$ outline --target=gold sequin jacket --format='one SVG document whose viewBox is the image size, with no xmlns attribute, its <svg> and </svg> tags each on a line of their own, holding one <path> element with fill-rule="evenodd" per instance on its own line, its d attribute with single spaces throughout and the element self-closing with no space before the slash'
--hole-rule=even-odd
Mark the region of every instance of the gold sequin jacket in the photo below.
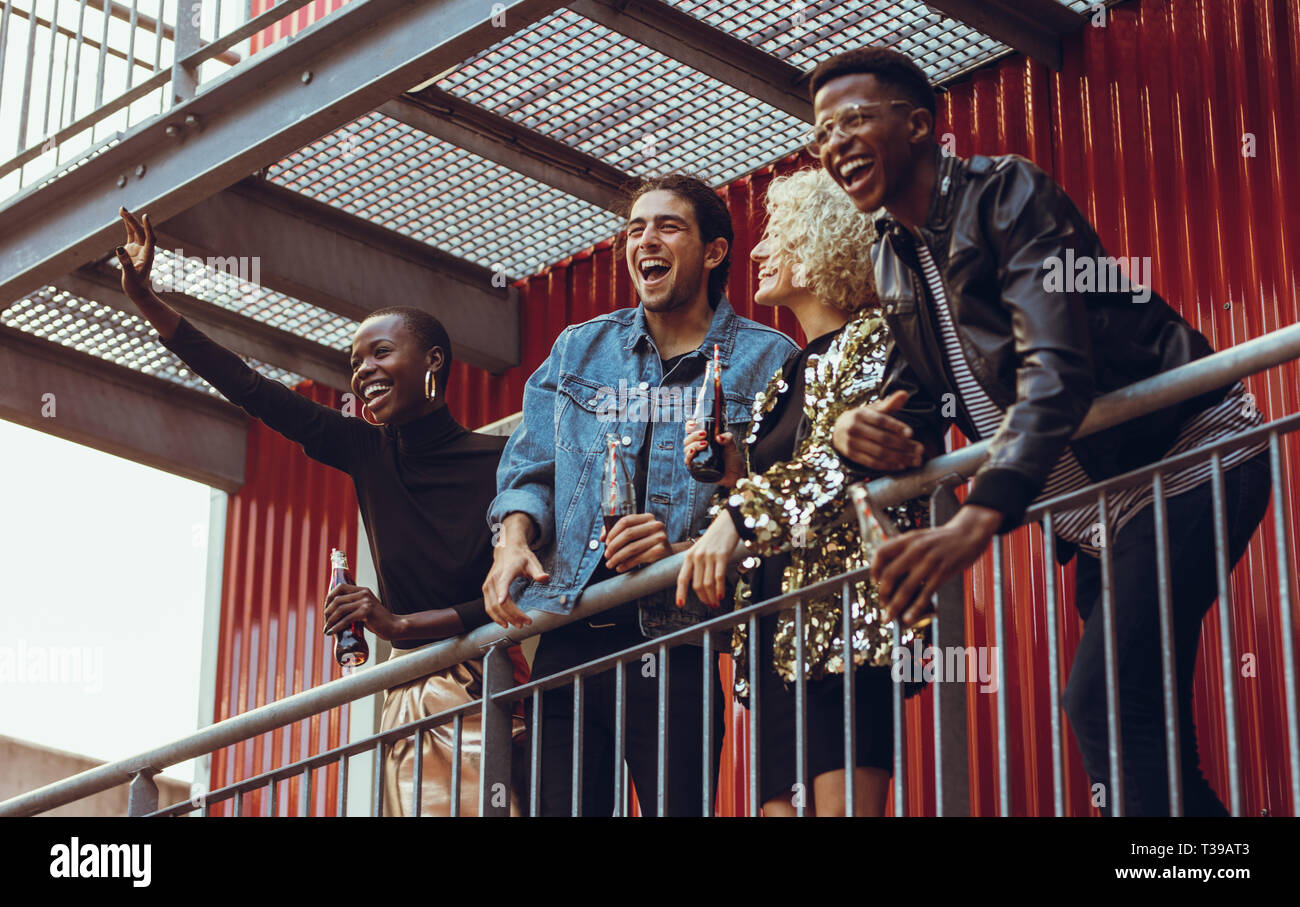
<svg viewBox="0 0 1300 907">
<path fill-rule="evenodd" d="M 790 545 L 790 563 L 783 573 L 782 594 L 869 564 L 871 555 L 864 551 L 856 518 L 843 519 L 845 507 L 851 507 L 847 487 L 863 477 L 848 470 L 831 446 L 834 423 L 843 411 L 878 400 L 884 370 L 886 339 L 885 323 L 874 308 L 860 310 L 822 354 L 808 357 L 805 374 L 804 422 L 791 459 L 739 480 L 733 489 L 720 491 L 714 512 L 727 505 L 735 510 L 746 528 L 745 546 L 757 557 L 772 556 Z M 840 592 L 804 602 L 805 677 L 812 680 L 843 672 L 843 615 Z M 858 582 L 851 595 L 852 647 L 855 665 L 889 665 L 893 645 L 892 628 L 883 626 L 874 584 Z M 776 672 L 787 681 L 795 680 L 794 608 L 779 612 L 773 657 Z M 755 397 L 750 432 L 740 447 L 748 464 L 748 446 L 756 441 L 761 422 L 790 388 L 779 369 L 763 392 Z M 748 697 L 747 627 L 740 625 L 732 636 L 736 695 Z M 910 502 L 885 511 L 902 530 L 917 528 L 928 522 L 928 510 L 922 502 Z M 754 603 L 746 569 L 734 595 L 737 609 Z M 904 646 L 912 642 L 909 630 L 904 635 Z M 765 596 L 775 597 L 775 590 L 765 590 Z"/>
</svg>

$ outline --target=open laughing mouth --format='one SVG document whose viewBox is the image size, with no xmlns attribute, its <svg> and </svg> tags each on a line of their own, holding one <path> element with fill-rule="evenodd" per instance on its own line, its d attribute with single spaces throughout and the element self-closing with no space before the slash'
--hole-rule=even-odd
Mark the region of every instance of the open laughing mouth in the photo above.
<svg viewBox="0 0 1300 907">
<path fill-rule="evenodd" d="M 842 185 L 848 193 L 855 194 L 863 189 L 874 173 L 876 161 L 874 157 L 867 155 L 858 155 L 849 158 L 839 164 L 837 174 Z"/>
<path fill-rule="evenodd" d="M 648 290 L 661 286 L 666 280 L 671 270 L 671 265 L 666 259 L 655 257 L 648 257 L 638 262 L 638 269 L 643 287 Z"/>
<path fill-rule="evenodd" d="M 385 380 L 376 380 L 369 383 L 362 388 L 362 396 L 372 412 L 390 397 L 392 390 L 392 384 Z"/>
</svg>

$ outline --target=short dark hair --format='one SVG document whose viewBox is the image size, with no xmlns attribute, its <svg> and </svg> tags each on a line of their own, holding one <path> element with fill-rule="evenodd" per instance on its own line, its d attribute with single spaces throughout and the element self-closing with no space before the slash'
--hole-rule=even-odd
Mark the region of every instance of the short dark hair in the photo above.
<svg viewBox="0 0 1300 907">
<path fill-rule="evenodd" d="M 450 338 L 444 326 L 436 317 L 424 310 L 411 306 L 390 306 L 377 309 L 366 316 L 366 321 L 374 318 L 395 315 L 401 317 L 406 328 L 415 338 L 422 352 L 426 351 L 434 347 L 440 347 L 444 354 L 444 364 L 436 375 L 439 395 L 445 392 L 453 359 Z"/>
<path fill-rule="evenodd" d="M 633 205 L 641 196 L 653 191 L 668 191 L 689 202 L 693 209 L 702 240 L 706 244 L 720 237 L 726 239 L 728 246 L 726 254 L 721 262 L 710 271 L 708 282 L 708 300 L 711 307 L 716 308 L 726 288 L 734 239 L 734 230 L 730 212 L 725 202 L 706 181 L 682 171 L 644 178 L 626 193 L 620 211 L 626 220 Z"/>
<path fill-rule="evenodd" d="M 810 93 L 814 99 L 820 88 L 833 79 L 850 74 L 872 74 L 882 83 L 897 90 L 903 99 L 936 115 L 937 106 L 935 92 L 924 72 L 908 55 L 883 46 L 866 46 L 838 54 L 824 60 L 816 66 L 810 78 Z"/>
</svg>

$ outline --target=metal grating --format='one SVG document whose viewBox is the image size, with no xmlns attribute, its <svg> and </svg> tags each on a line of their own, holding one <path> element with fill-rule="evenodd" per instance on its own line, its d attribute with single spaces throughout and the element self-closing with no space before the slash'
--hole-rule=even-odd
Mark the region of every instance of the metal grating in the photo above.
<svg viewBox="0 0 1300 907">
<path fill-rule="evenodd" d="M 666 0 L 674 6 L 801 69 L 808 70 L 829 55 L 868 44 L 883 44 L 910 55 L 925 71 L 933 83 L 947 81 L 1010 52 L 1008 47 L 964 24 L 947 19 L 918 0 L 870 0 L 851 4 L 836 0 L 815 0 L 811 2 L 766 0 Z"/>
<path fill-rule="evenodd" d="M 156 250 L 152 276 L 177 281 L 171 285 L 186 294 L 334 349 L 348 350 L 357 326 L 356 322 L 300 300 L 263 287 L 254 282 L 257 274 L 250 265 L 245 266 L 245 274 L 232 273 L 203 259 L 176 254 L 184 251 L 160 248 Z M 113 269 L 121 270 L 115 256 L 106 260 Z M 167 293 L 167 287 L 155 283 L 159 290 Z"/>
<path fill-rule="evenodd" d="M 315 142 L 268 169 L 268 180 L 488 268 L 501 268 L 511 277 L 527 274 L 611 235 L 619 228 L 619 219 L 610 213 L 380 114 L 372 113 Z"/>
<path fill-rule="evenodd" d="M 562 9 L 441 75 L 441 88 L 636 176 L 682 168 L 720 185 L 797 149 L 805 123 L 567 9 Z M 267 179 L 471 262 L 518 278 L 614 235 L 622 224 L 616 215 L 373 112 L 267 168 Z M 914 56 L 934 81 L 950 81 L 1009 52 L 1009 48 L 912 0 L 862 0 L 666 0 L 680 10 L 805 70 L 830 53 L 868 43 L 886 43 Z M 116 362 L 193 387 L 207 387 L 152 340 L 152 331 L 138 318 L 50 288 L 10 306 L 2 322 Z M 355 324 L 348 319 L 256 285 L 252 275 L 229 275 L 160 249 L 156 267 L 183 271 L 185 293 L 336 349 L 347 349 Z M 1058 0 L 1077 12 L 1088 13 L 1096 0 Z M 293 384 L 298 376 L 260 365 L 263 372 Z M 87 160 L 118 140 L 112 135 L 84 155 Z"/>
<path fill-rule="evenodd" d="M 0 314 L 0 323 L 133 370 L 218 396 L 217 391 L 183 365 L 175 356 L 158 342 L 154 330 L 144 319 L 52 287 L 47 288 L 17 302 Z M 246 362 L 265 376 L 292 387 L 305 379 L 297 375 L 245 357 Z"/>
<path fill-rule="evenodd" d="M 503 41 L 442 77 L 439 87 L 637 176 L 683 168 L 719 185 L 797 149 L 807 124 L 573 12 L 566 8 Z"/>
</svg>

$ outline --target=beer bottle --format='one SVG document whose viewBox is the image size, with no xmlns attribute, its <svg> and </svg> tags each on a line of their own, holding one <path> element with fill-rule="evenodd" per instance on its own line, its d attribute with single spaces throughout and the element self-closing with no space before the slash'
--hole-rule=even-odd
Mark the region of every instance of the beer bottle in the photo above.
<svg viewBox="0 0 1300 907">
<path fill-rule="evenodd" d="M 364 623 L 357 621 L 336 632 L 334 652 L 336 660 L 340 666 L 349 669 L 364 664 L 368 659 L 369 651 L 363 630 Z M 337 549 L 332 549 L 330 556 L 331 573 L 329 585 L 330 591 L 342 584 L 353 585 L 353 580 L 348 571 L 347 559 L 345 553 Z"/>
</svg>

